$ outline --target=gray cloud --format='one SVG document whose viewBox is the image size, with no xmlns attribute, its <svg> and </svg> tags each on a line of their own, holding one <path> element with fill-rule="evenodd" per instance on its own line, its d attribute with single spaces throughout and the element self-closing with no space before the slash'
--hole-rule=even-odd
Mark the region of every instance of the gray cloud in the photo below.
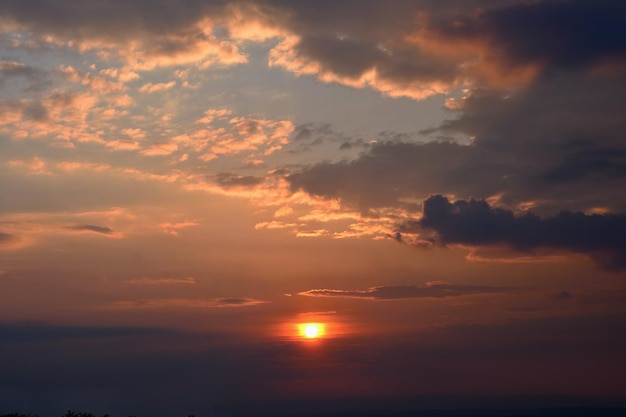
<svg viewBox="0 0 626 417">
<path fill-rule="evenodd" d="M 297 293 L 302 296 L 322 297 L 359 298 L 377 300 L 389 300 L 413 298 L 445 298 L 476 294 L 493 293 L 502 293 L 519 290 L 518 288 L 511 288 L 467 285 L 456 285 L 452 284 L 435 282 L 422 286 L 409 285 L 407 286 L 384 286 L 374 287 L 364 290 L 319 289 L 314 289 Z"/>
<path fill-rule="evenodd" d="M 190 298 L 171 298 L 149 299 L 126 301 L 115 301 L 111 306 L 115 308 L 127 309 L 128 308 L 171 308 L 194 309 L 217 308 L 230 308 L 255 306 L 269 302 L 253 298 L 237 297 L 222 297 L 220 298 L 204 298 L 200 299 Z"/>
<path fill-rule="evenodd" d="M 518 216 L 508 210 L 490 207 L 488 203 L 482 200 L 460 200 L 452 203 L 445 197 L 439 195 L 428 198 L 423 205 L 423 215 L 420 220 L 408 222 L 400 226 L 403 231 L 433 231 L 436 235 L 436 241 L 442 245 L 453 244 L 462 244 L 476 246 L 506 245 L 518 251 L 527 252 L 543 247 L 588 254 L 605 269 L 620 270 L 626 267 L 626 215 L 587 215 L 582 213 L 564 211 L 553 217 L 544 218 L 528 213 Z"/>
<path fill-rule="evenodd" d="M 216 175 L 216 180 L 219 185 L 224 188 L 238 187 L 253 187 L 260 184 L 264 181 L 264 177 L 246 176 L 241 176 L 236 174 L 228 173 L 220 173 Z"/>
<path fill-rule="evenodd" d="M 460 198 L 498 196 L 502 204 L 513 206 L 530 201 L 540 212 L 553 213 L 563 209 L 584 210 L 600 207 L 617 212 L 626 211 L 626 196 L 621 192 L 626 186 L 626 144 L 623 139 L 626 123 L 623 117 L 626 107 L 618 92 L 626 92 L 626 76 L 605 77 L 571 74 L 545 77 L 526 89 L 515 93 L 489 89 L 472 90 L 464 99 L 456 101 L 454 113 L 458 117 L 449 119 L 439 127 L 423 133 L 472 138 L 469 142 L 435 141 L 424 143 L 412 141 L 379 141 L 352 161 L 326 162 L 306 167 L 286 177 L 293 189 L 328 198 L 339 198 L 347 205 L 363 208 L 382 207 L 404 207 L 407 200 L 426 198 L 429 194 L 440 193 L 453 194 Z"/>
<path fill-rule="evenodd" d="M 15 61 L 0 61 L 0 87 L 4 87 L 9 81 L 13 82 L 17 79 L 26 81 L 25 89 L 36 89 L 41 87 L 47 79 L 47 73 L 37 68 Z"/>
<path fill-rule="evenodd" d="M 619 40 L 624 36 L 622 21 L 623 5 L 614 1 L 542 1 L 529 4 L 520 0 L 482 0 L 438 2 L 430 0 L 399 0 L 390 5 L 374 0 L 332 2 L 299 0 L 291 1 L 186 1 L 183 8 L 177 1 L 160 0 L 156 2 L 111 0 L 97 3 L 78 3 L 66 0 L 39 2 L 36 7 L 17 0 L 5 0 L 0 5 L 0 15 L 41 36 L 50 34 L 60 39 L 101 40 L 122 44 L 130 39 L 142 39 L 146 55 L 172 56 L 191 51 L 199 39 L 211 37 L 205 33 L 195 33 L 194 25 L 206 17 L 227 28 L 229 19 L 235 16 L 261 21 L 266 27 L 298 35 L 298 41 L 293 47 L 294 58 L 319 65 L 321 71 L 353 82 L 372 70 L 376 72 L 375 88 L 394 94 L 395 90 L 416 88 L 430 95 L 467 80 L 494 85 L 489 76 L 505 81 L 512 69 L 530 64 L 541 66 L 544 71 L 554 68 L 579 68 L 622 59 L 625 51 Z M 223 39 L 229 35 L 228 30 L 216 31 Z M 530 26 L 536 28 L 531 35 L 526 29 Z M 458 50 L 456 57 L 445 50 Z"/>
<path fill-rule="evenodd" d="M 430 29 L 451 41 L 467 42 L 471 39 L 488 41 L 496 59 L 508 68 L 530 63 L 539 64 L 547 68 L 583 68 L 611 60 L 622 62 L 626 54 L 626 45 L 621 40 L 626 37 L 626 27 L 624 23 L 626 8 L 623 2 L 612 0 L 591 1 L 587 0 L 572 0 L 568 1 L 543 1 L 519 4 L 467 15 L 442 23 Z M 533 31 L 528 31 L 528 27 L 532 27 Z"/>
<path fill-rule="evenodd" d="M 132 34 L 146 32 L 155 34 L 177 30 L 196 21 L 220 1 L 187 1 L 184 7 L 174 1 L 160 0 L 156 2 L 150 1 L 138 1 L 130 3 L 120 0 L 107 0 L 97 3 L 83 3 L 70 0 L 38 1 L 36 5 L 23 3 L 18 0 L 7 0 L 0 3 L 0 14 L 17 22 L 38 33 L 52 33 L 58 36 L 76 39 L 86 39 L 100 37 L 122 39 Z M 170 45 L 171 49 L 176 45 Z"/>
<path fill-rule="evenodd" d="M 114 232 L 111 228 L 104 226 L 103 226 L 85 224 L 83 225 L 68 226 L 67 229 L 71 230 L 80 231 L 87 231 L 96 233 L 101 234 L 107 234 L 105 235 L 111 234 Z"/>
<path fill-rule="evenodd" d="M 8 234 L 9 233 L 0 232 L 0 244 L 6 243 L 11 241 L 15 238 L 14 235 Z"/>
</svg>

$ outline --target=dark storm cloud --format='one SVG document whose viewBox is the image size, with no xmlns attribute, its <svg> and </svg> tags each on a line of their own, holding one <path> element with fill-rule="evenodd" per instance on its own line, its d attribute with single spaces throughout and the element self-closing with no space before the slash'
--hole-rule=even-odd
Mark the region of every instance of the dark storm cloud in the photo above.
<svg viewBox="0 0 626 417">
<path fill-rule="evenodd" d="M 80 231 L 87 231 L 102 234 L 108 235 L 114 233 L 113 229 L 109 228 L 110 227 L 102 226 L 85 224 L 83 225 L 68 226 L 67 229 L 71 230 Z"/>
<path fill-rule="evenodd" d="M 529 2 L 461 17 L 431 28 L 435 32 L 451 41 L 466 42 L 471 39 L 481 40 L 486 39 L 495 58 L 508 67 L 513 67 L 529 63 L 541 64 L 545 68 L 577 69 L 613 60 L 624 63 L 626 56 L 626 43 L 622 41 L 626 36 L 626 4 L 618 0 L 575 0 L 571 1 L 551 1 Z"/>
<path fill-rule="evenodd" d="M 317 289 L 300 292 L 297 294 L 302 296 L 319 297 L 359 298 L 377 300 L 391 300 L 413 298 L 442 298 L 453 297 L 476 294 L 497 293 L 502 293 L 519 290 L 515 288 L 504 288 L 484 286 L 462 285 L 458 285 L 443 283 L 430 283 L 425 286 L 387 286 L 373 287 L 366 290 Z"/>
<path fill-rule="evenodd" d="M 423 205 L 423 217 L 418 221 L 405 223 L 402 227 L 403 230 L 414 232 L 419 230 L 434 231 L 438 242 L 443 245 L 458 244 L 477 246 L 506 245 L 518 251 L 527 252 L 544 247 L 588 254 L 603 267 L 617 270 L 626 268 L 626 215 L 588 215 L 578 212 L 564 211 L 553 217 L 544 218 L 528 213 L 518 216 L 508 210 L 490 207 L 488 203 L 482 200 L 460 200 L 452 203 L 445 197 L 438 195 L 428 198 Z"/>
</svg>

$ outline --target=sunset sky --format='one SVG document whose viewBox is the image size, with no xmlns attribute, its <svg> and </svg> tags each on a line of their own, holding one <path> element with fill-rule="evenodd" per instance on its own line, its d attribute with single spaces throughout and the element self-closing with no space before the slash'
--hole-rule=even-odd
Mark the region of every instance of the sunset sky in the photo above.
<svg viewBox="0 0 626 417">
<path fill-rule="evenodd" d="M 0 0 L 0 412 L 61 413 L 69 408 L 157 417 L 186 413 L 208 416 L 245 403 L 315 402 L 321 406 L 345 399 L 384 406 L 415 398 L 626 398 L 626 3 L 619 0 L 221 0 Z"/>
</svg>

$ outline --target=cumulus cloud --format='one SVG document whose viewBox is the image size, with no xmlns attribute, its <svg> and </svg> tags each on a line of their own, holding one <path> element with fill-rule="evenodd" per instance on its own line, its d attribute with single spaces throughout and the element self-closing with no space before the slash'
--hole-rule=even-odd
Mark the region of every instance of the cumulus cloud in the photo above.
<svg viewBox="0 0 626 417">
<path fill-rule="evenodd" d="M 322 289 L 314 289 L 297 293 L 297 295 L 315 297 L 329 297 L 358 298 L 376 300 L 389 300 L 413 298 L 445 298 L 476 294 L 497 293 L 504 293 L 517 290 L 517 288 L 494 287 L 484 286 L 460 285 L 450 284 L 442 282 L 431 282 L 423 286 L 408 285 L 406 286 L 384 286 L 374 287 L 364 290 Z"/>
<path fill-rule="evenodd" d="M 170 81 L 172 82 L 162 83 L 149 83 L 145 84 L 139 88 L 139 92 L 149 94 L 164 91 L 170 89 L 176 85 L 176 81 Z"/>
<path fill-rule="evenodd" d="M 0 5 L 0 15 L 8 22 L 49 42 L 64 43 L 82 50 L 98 50 L 105 56 L 120 56 L 132 69 L 147 70 L 162 66 L 194 64 L 204 67 L 211 65 L 233 65 L 248 62 L 241 41 L 261 42 L 274 37 L 280 42 L 269 52 L 269 64 L 302 75 L 312 75 L 326 82 L 336 82 L 359 88 L 368 86 L 391 96 L 406 96 L 418 99 L 450 91 L 453 87 L 476 84 L 505 86 L 524 84 L 552 69 L 583 68 L 619 63 L 624 54 L 622 14 L 625 6 L 612 0 L 592 2 L 584 0 L 527 2 L 520 0 L 483 0 L 436 2 L 429 0 L 399 0 L 390 5 L 374 0 L 311 3 L 305 0 L 284 1 L 189 1 L 182 7 L 174 1 L 128 3 L 121 0 L 109 0 L 104 4 L 76 4 L 67 0 L 40 4 L 36 11 L 19 1 L 7 0 Z M 535 28 L 531 35 L 527 27 Z"/>
<path fill-rule="evenodd" d="M 564 211 L 555 216 L 542 218 L 531 213 L 516 216 L 511 210 L 491 207 L 485 200 L 459 200 L 451 203 L 446 197 L 438 195 L 429 197 L 424 203 L 423 215 L 420 220 L 405 223 L 401 226 L 401 230 L 410 232 L 431 231 L 435 233 L 435 240 L 442 245 L 455 244 L 478 246 L 506 245 L 517 251 L 526 252 L 545 247 L 590 255 L 598 263 L 604 268 L 618 270 L 626 268 L 626 215 L 610 214 L 603 215 Z"/>
<path fill-rule="evenodd" d="M 8 0 L 0 5 L 0 16 L 15 29 L 31 32 L 42 41 L 71 46 L 83 51 L 96 50 L 108 57 L 121 57 L 132 69 L 147 70 L 157 67 L 196 63 L 203 66 L 216 64 L 231 65 L 245 62 L 246 58 L 234 42 L 219 38 L 213 34 L 215 20 L 223 19 L 225 6 L 219 2 L 189 2 L 183 8 L 176 1 L 164 1 L 156 3 L 139 1 L 131 4 L 117 0 L 109 0 L 102 4 L 83 3 L 79 4 L 71 1 L 45 2 L 34 9 L 17 1 Z"/>
</svg>

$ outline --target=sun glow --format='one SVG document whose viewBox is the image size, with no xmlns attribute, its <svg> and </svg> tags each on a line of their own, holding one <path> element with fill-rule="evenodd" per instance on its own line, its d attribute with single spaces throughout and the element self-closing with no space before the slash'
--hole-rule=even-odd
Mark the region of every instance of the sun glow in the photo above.
<svg viewBox="0 0 626 417">
<path fill-rule="evenodd" d="M 325 325 L 322 323 L 302 323 L 298 325 L 298 333 L 300 337 L 308 339 L 316 339 L 324 336 L 326 333 Z"/>
</svg>

